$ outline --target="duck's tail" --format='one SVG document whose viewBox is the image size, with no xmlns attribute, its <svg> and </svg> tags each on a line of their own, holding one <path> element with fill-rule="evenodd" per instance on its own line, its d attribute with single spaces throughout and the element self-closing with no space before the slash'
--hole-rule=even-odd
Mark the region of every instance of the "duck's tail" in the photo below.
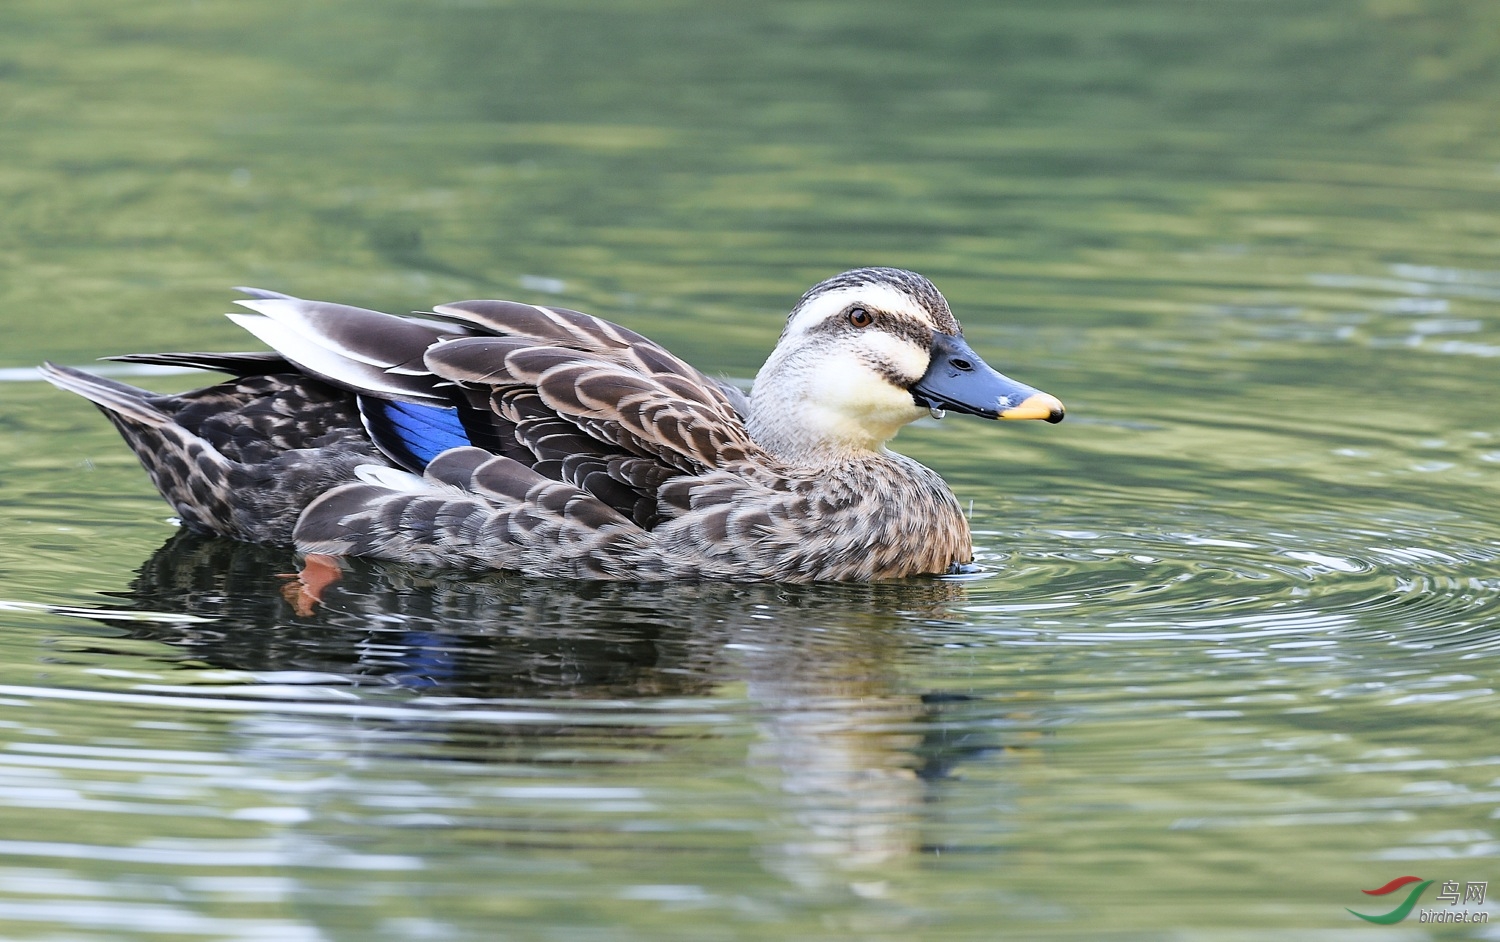
<svg viewBox="0 0 1500 942">
<path fill-rule="evenodd" d="M 386 462 L 363 433 L 354 396 L 306 376 L 257 374 L 256 365 L 275 367 L 283 361 L 252 362 L 229 354 L 211 364 L 241 374 L 225 383 L 177 395 L 160 395 L 76 369 L 49 363 L 39 368 L 45 380 L 91 401 L 108 417 L 137 456 L 157 488 L 187 527 L 250 542 L 290 544 L 298 515 L 319 493 L 353 480 L 358 465 Z M 180 362 L 210 365 L 201 354 L 185 354 Z M 166 362 L 162 355 L 154 355 L 145 362 Z"/>
<path fill-rule="evenodd" d="M 116 427 L 137 456 L 157 488 L 187 526 L 210 532 L 234 536 L 234 510 L 230 500 L 232 463 L 205 440 L 178 424 L 162 403 L 168 398 L 84 371 L 47 362 L 38 369 L 45 380 L 58 387 L 77 394 L 94 403 Z"/>
</svg>

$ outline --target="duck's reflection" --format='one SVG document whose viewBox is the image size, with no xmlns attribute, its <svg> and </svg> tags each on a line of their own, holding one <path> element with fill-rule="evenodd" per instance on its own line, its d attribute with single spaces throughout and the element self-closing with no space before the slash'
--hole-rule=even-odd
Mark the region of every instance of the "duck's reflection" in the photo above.
<svg viewBox="0 0 1500 942">
<path fill-rule="evenodd" d="M 174 645 L 215 666 L 255 672 L 290 671 L 335 675 L 352 684 L 400 687 L 465 698 L 581 697 L 645 697 L 699 693 L 708 690 L 717 616 L 695 601 L 693 589 L 671 592 L 662 587 L 546 582 L 509 575 L 436 572 L 352 559 L 312 612 L 302 614 L 287 590 L 300 564 L 291 550 L 246 544 L 181 532 L 144 563 L 124 597 L 136 611 L 192 614 L 213 619 L 210 624 L 143 626 L 132 633 Z"/>
<path fill-rule="evenodd" d="M 281 677 L 291 672 L 410 691 L 410 697 L 484 701 L 570 698 L 621 701 L 690 696 L 736 697 L 741 689 L 760 732 L 747 760 L 766 793 L 779 795 L 762 850 L 768 867 L 805 885 L 841 881 L 875 893 L 882 881 L 859 877 L 921 852 L 942 779 L 955 767 L 996 746 L 955 732 L 947 716 L 955 699 L 917 688 L 903 671 L 919 656 L 912 624 L 951 617 L 964 586 L 937 580 L 869 586 L 563 583 L 510 576 L 437 573 L 367 562 L 352 562 L 311 614 L 302 614 L 281 590 L 298 564 L 291 552 L 180 533 L 148 560 L 124 597 L 135 611 L 195 614 L 211 621 L 133 626 L 131 634 L 171 645 L 200 663 Z M 502 755 L 511 762 L 580 733 L 544 723 L 506 728 L 446 719 L 406 729 L 409 743 L 441 744 L 445 758 L 485 762 Z M 615 728 L 620 740 L 638 745 L 664 732 L 627 723 Z M 378 738 L 384 756 L 405 755 L 398 722 Z M 601 728 L 595 723 L 583 732 L 596 741 Z"/>
<path fill-rule="evenodd" d="M 917 774 L 924 709 L 919 697 L 897 694 L 900 685 L 878 647 L 862 651 L 822 651 L 820 657 L 807 657 L 808 651 L 762 649 L 749 668 L 751 698 L 767 710 L 763 737 L 752 750 L 751 759 L 771 787 L 779 787 L 784 795 L 778 839 L 763 846 L 767 865 L 802 885 L 817 885 L 839 877 L 828 865 L 847 872 L 869 871 L 909 854 L 922 845 L 922 814 L 925 786 Z M 891 643 L 878 628 L 872 637 Z M 860 883 L 867 893 L 874 884 Z"/>
</svg>

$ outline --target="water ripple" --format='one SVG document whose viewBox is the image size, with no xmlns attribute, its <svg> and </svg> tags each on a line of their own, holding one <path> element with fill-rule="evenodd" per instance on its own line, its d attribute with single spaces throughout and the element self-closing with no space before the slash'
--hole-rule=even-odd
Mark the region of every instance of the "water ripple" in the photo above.
<svg viewBox="0 0 1500 942">
<path fill-rule="evenodd" d="M 1124 640 L 1145 641 L 1189 640 L 1205 644 L 1259 639 L 1266 653 L 1334 646 L 1338 640 L 1378 639 L 1414 650 L 1436 646 L 1469 648 L 1476 653 L 1495 649 L 1492 614 L 1500 597 L 1500 578 L 1493 575 L 1500 550 L 1484 526 L 1470 521 L 1386 518 L 1362 524 L 1316 516 L 1283 519 L 1262 531 L 1253 520 L 1219 517 L 1212 532 L 1182 530 L 1169 525 L 1157 529 L 1047 528 L 1048 544 L 1039 543 L 1035 531 L 987 531 L 980 538 L 1012 543 L 1010 553 L 995 553 L 1003 567 L 998 579 L 974 585 L 964 611 L 1003 623 L 1008 637 L 1046 638 L 1057 644 L 1106 644 Z M 1068 613 L 1085 606 L 1108 615 L 1077 624 Z"/>
</svg>

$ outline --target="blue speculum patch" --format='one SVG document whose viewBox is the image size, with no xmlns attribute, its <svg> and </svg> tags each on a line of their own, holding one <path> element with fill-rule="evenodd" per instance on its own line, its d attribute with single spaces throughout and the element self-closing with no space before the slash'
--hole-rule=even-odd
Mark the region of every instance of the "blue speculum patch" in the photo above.
<svg viewBox="0 0 1500 942">
<path fill-rule="evenodd" d="M 437 455 L 452 448 L 471 444 L 471 439 L 463 427 L 457 408 L 423 405 L 361 396 L 360 405 L 372 438 L 379 447 L 396 462 L 414 472 L 420 472 Z"/>
</svg>

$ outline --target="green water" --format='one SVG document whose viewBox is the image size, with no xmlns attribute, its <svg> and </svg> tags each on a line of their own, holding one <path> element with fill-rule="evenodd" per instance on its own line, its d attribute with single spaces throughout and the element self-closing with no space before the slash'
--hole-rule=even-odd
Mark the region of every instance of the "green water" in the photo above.
<svg viewBox="0 0 1500 942">
<path fill-rule="evenodd" d="M 1500 938 L 1494 902 L 1445 905 L 1437 889 L 1500 878 L 1500 482 L 1500 6 L 1486 0 L 1056 0 L 1006 3 L 291 0 L 8 0 L 0 9 L 0 931 L 5 939 L 455 940 Z M 94 409 L 33 379 L 29 366 L 149 349 L 240 349 L 254 344 L 221 316 L 240 283 L 402 312 L 461 297 L 505 297 L 571 306 L 626 322 L 714 373 L 751 377 L 799 293 L 827 274 L 870 263 L 916 268 L 936 280 L 990 363 L 1068 403 L 1064 424 L 921 423 L 896 444 L 943 473 L 972 513 L 984 579 L 871 587 L 588 586 L 500 577 L 469 582 L 362 564 L 306 618 L 281 598 L 289 553 L 180 537 L 128 451 Z M 1418 907 L 1493 915 L 1490 924 L 1369 926 L 1347 912 L 1388 913 L 1402 897 L 1361 894 L 1406 873 L 1435 881 Z M 144 376 L 155 389 L 185 388 L 194 377 Z"/>
</svg>

